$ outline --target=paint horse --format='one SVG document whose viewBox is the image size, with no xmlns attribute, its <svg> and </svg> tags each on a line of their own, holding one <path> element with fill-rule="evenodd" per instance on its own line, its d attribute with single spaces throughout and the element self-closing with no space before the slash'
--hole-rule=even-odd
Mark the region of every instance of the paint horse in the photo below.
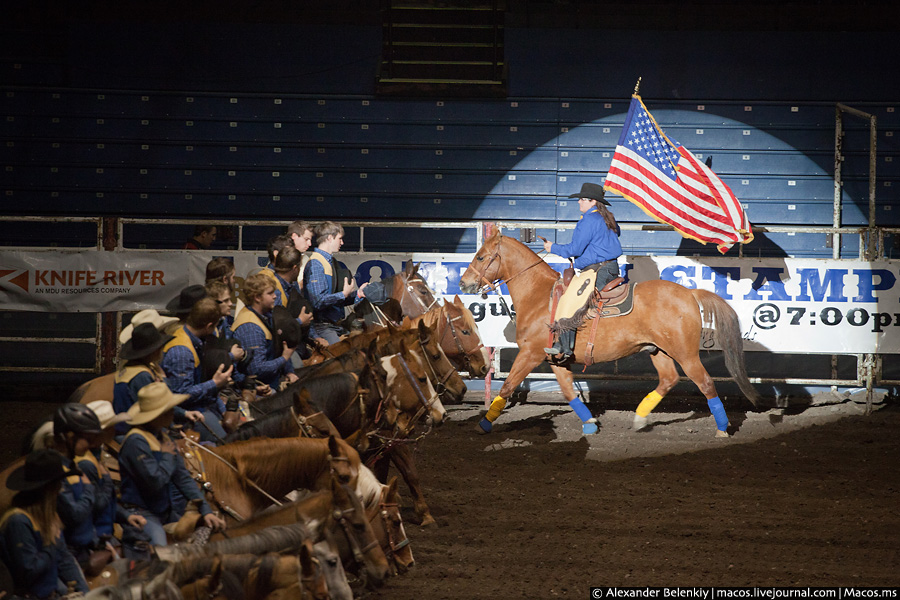
<svg viewBox="0 0 900 600">
<path fill-rule="evenodd" d="M 756 406 L 760 397 L 747 378 L 743 357 L 742 337 L 737 316 L 733 309 L 718 296 L 705 290 L 689 289 L 668 281 L 654 280 L 634 284 L 634 309 L 627 315 L 602 318 L 596 323 L 597 345 L 588 350 L 590 322 L 578 330 L 575 348 L 576 363 L 589 358 L 594 362 L 611 361 L 647 350 L 659 375 L 659 385 L 644 398 L 636 410 L 635 429 L 643 428 L 649 413 L 679 380 L 676 361 L 705 396 L 716 423 L 716 436 L 727 437 L 728 419 L 712 379 L 701 362 L 699 352 L 703 326 L 715 325 L 715 342 L 724 350 L 726 366 L 744 394 Z M 478 426 L 482 432 L 490 432 L 514 390 L 535 367 L 547 358 L 542 348 L 547 344 L 550 319 L 549 298 L 559 274 L 520 241 L 500 235 L 499 230 L 483 244 L 460 279 L 460 287 L 466 294 L 497 288 L 497 281 L 506 282 L 516 310 L 516 340 L 519 352 L 499 393 Z M 551 366 L 565 397 L 582 422 L 584 433 L 595 433 L 598 427 L 589 410 L 574 393 L 572 372 L 565 367 Z"/>
</svg>

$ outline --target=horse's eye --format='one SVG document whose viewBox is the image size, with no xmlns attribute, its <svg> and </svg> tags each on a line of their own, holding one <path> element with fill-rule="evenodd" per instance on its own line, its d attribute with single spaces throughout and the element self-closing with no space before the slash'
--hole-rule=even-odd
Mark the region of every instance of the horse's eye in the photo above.
<svg viewBox="0 0 900 600">
<path fill-rule="evenodd" d="M 480 256 L 476 256 L 476 260 L 481 261 L 485 260 L 484 259 L 484 257 L 479 255 Z"/>
<path fill-rule="evenodd" d="M 464 329 L 460 332 L 464 335 L 470 335 L 470 331 L 468 330 Z"/>
<path fill-rule="evenodd" d="M 338 562 L 338 558 L 334 557 L 336 558 L 329 558 L 327 562 L 330 567 L 334 568 L 337 566 Z"/>
<path fill-rule="evenodd" d="M 440 355 L 439 353 L 437 354 L 432 355 L 432 359 L 434 360 L 438 360 L 440 359 Z"/>
</svg>

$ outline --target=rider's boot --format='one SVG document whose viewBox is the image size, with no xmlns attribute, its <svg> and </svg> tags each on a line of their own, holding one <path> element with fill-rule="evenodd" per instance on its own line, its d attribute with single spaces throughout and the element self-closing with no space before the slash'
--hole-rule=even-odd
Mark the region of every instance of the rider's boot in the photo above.
<svg viewBox="0 0 900 600">
<path fill-rule="evenodd" d="M 583 434 L 593 434 L 598 432 L 598 426 L 595 419 L 588 408 L 580 398 L 575 398 L 569 402 L 569 406 L 570 406 L 583 423 Z"/>
<path fill-rule="evenodd" d="M 490 433 L 492 430 L 492 424 L 500 415 L 506 404 L 506 400 L 499 395 L 494 398 L 488 410 L 479 423 L 480 430 L 484 433 Z"/>
<path fill-rule="evenodd" d="M 551 356 L 556 357 L 557 362 L 564 362 L 573 357 L 574 344 L 577 331 L 564 329 L 559 331 L 553 346 L 548 348 L 544 348 L 544 352 Z"/>
</svg>

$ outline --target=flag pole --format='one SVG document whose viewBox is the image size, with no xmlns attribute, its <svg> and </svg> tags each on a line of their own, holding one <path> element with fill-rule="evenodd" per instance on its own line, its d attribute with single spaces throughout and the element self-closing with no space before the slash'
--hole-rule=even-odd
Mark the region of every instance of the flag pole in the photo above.
<svg viewBox="0 0 900 600">
<path fill-rule="evenodd" d="M 641 81 L 642 78 L 640 76 L 637 81 L 635 86 L 633 95 L 637 96 L 639 93 L 639 89 Z"/>
</svg>

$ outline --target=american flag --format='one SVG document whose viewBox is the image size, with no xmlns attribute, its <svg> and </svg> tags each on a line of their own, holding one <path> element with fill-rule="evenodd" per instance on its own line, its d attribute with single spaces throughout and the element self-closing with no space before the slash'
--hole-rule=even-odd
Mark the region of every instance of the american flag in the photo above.
<svg viewBox="0 0 900 600">
<path fill-rule="evenodd" d="M 638 96 L 633 96 L 621 135 L 605 181 L 604 188 L 624 197 L 641 208 L 657 221 L 671 225 L 684 236 L 704 243 L 713 241 L 723 255 L 735 243 L 749 243 L 753 238 L 750 224 L 739 202 L 730 189 L 711 169 L 701 162 L 688 150 L 665 135 Z"/>
</svg>

